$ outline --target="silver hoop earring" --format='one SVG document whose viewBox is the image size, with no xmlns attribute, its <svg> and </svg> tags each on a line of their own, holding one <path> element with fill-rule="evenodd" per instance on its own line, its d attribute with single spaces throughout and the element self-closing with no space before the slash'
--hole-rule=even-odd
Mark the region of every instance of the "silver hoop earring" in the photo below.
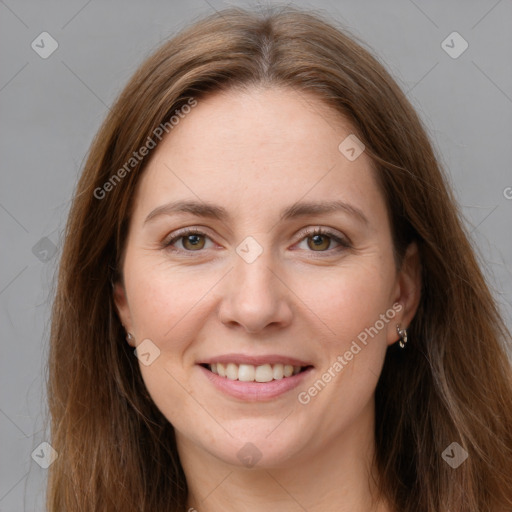
<svg viewBox="0 0 512 512">
<path fill-rule="evenodd" d="M 407 329 L 400 329 L 400 325 L 398 323 L 397 326 L 397 332 L 399 336 L 399 345 L 401 349 L 405 348 L 405 346 L 408 340 L 407 331 Z"/>
</svg>

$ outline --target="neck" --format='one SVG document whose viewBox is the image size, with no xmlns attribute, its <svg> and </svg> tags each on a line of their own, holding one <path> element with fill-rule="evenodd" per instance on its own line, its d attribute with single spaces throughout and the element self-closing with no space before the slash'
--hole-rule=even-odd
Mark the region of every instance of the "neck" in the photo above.
<svg viewBox="0 0 512 512">
<path fill-rule="evenodd" d="M 291 461 L 286 461 L 279 465 L 262 468 L 248 468 L 231 465 L 208 453 L 177 432 L 178 448 L 182 465 L 186 476 L 189 494 L 186 510 L 202 512 L 260 511 L 264 509 L 278 509 L 282 512 L 302 511 L 315 512 L 387 512 L 391 510 L 378 495 L 376 484 L 377 473 L 372 463 L 374 452 L 374 404 L 370 402 L 360 418 L 347 429 L 337 434 L 335 438 L 319 444 L 314 440 L 315 449 L 313 453 L 305 450 Z"/>
</svg>

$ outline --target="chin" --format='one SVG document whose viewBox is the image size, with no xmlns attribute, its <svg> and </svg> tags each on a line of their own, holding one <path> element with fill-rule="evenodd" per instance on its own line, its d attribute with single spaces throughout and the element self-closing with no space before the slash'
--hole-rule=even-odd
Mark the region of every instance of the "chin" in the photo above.
<svg viewBox="0 0 512 512">
<path fill-rule="evenodd" d="M 226 431 L 220 439 L 218 436 L 214 446 L 209 446 L 203 442 L 200 443 L 207 452 L 226 463 L 240 468 L 255 469 L 267 469 L 284 466 L 296 459 L 298 453 L 303 451 L 309 445 L 308 440 L 303 438 L 295 428 L 291 432 L 281 425 L 283 418 L 276 421 L 264 420 L 259 424 L 252 419 L 249 427 L 245 421 L 238 422 L 237 427 L 227 428 L 233 436 L 232 438 Z"/>
</svg>

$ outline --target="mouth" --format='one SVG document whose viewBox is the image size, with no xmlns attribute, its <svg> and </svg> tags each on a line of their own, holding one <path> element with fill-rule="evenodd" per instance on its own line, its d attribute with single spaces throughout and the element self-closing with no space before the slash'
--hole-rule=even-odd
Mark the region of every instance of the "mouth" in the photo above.
<svg viewBox="0 0 512 512">
<path fill-rule="evenodd" d="M 198 367 L 210 383 L 221 393 L 244 402 L 264 402 L 287 396 L 290 391 L 303 383 L 314 370 L 314 366 L 305 361 L 284 356 L 249 356 L 241 354 L 230 354 L 209 359 L 197 363 Z"/>
<path fill-rule="evenodd" d="M 286 379 L 306 371 L 313 367 L 310 365 L 296 365 L 277 363 L 274 364 L 266 363 L 259 365 L 248 364 L 225 363 L 218 362 L 209 364 L 205 363 L 201 364 L 202 367 L 223 378 L 235 381 L 247 382 L 266 383 L 276 380 L 281 380 Z"/>
</svg>

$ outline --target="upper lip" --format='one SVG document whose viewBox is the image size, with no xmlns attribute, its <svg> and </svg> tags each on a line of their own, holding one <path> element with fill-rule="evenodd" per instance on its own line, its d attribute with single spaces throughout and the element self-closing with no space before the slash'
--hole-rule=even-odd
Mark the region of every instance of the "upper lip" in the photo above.
<svg viewBox="0 0 512 512">
<path fill-rule="evenodd" d="M 231 354 L 227 354 L 211 357 L 200 361 L 199 364 L 207 364 L 209 365 L 218 363 L 225 364 L 231 363 L 238 364 L 245 364 L 257 366 L 268 364 L 279 364 L 306 367 L 304 366 L 312 366 L 311 363 L 296 358 L 283 355 L 274 354 L 262 355 L 250 355 L 233 353 Z"/>
</svg>

